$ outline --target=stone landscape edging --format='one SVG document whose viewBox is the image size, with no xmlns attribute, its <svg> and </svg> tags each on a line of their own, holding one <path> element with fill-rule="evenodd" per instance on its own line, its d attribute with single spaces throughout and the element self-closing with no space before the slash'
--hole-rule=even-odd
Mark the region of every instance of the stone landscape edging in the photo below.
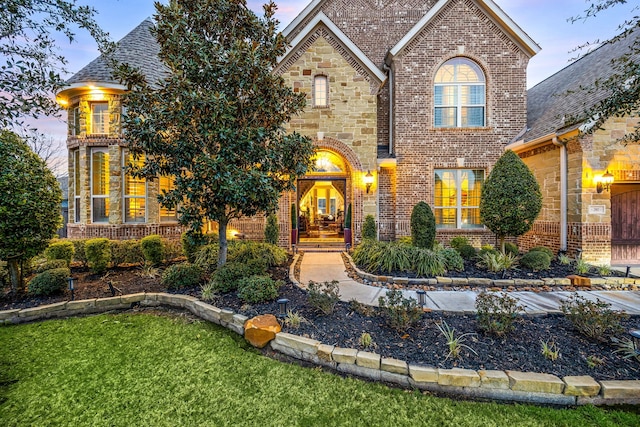
<svg viewBox="0 0 640 427">
<path fill-rule="evenodd" d="M 270 343 L 272 350 L 296 359 L 369 380 L 388 383 L 405 388 L 411 388 L 440 394 L 514 402 L 562 405 L 568 406 L 591 404 L 595 405 L 640 404 L 640 380 L 598 381 L 589 376 L 568 376 L 561 378 L 550 374 L 514 371 L 451 369 L 445 369 L 409 364 L 405 361 L 383 357 L 376 353 L 332 346 L 316 340 L 280 331 Z M 166 293 L 137 293 L 122 296 L 62 302 L 30 308 L 0 311 L 0 325 L 7 325 L 86 314 L 92 314 L 133 308 L 137 305 L 148 307 L 163 306 L 185 309 L 199 317 L 227 328 L 242 336 L 248 318 L 231 310 L 218 308 L 192 296 Z"/>
</svg>

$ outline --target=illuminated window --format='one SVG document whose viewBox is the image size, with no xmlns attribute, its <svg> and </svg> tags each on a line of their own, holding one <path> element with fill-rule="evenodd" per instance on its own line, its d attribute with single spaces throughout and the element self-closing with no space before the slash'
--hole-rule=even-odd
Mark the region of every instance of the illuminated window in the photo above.
<svg viewBox="0 0 640 427">
<path fill-rule="evenodd" d="M 485 174 L 483 170 L 465 170 L 451 169 L 449 170 L 435 170 L 435 195 L 434 212 L 436 219 L 437 228 L 482 228 L 479 209 L 480 199 Z"/>
<path fill-rule="evenodd" d="M 78 105 L 75 105 L 70 111 L 70 121 L 69 119 L 71 135 L 74 136 L 80 135 L 81 131 L 80 126 L 80 109 Z"/>
<path fill-rule="evenodd" d="M 93 148 L 91 151 L 91 198 L 92 218 L 93 222 L 108 222 L 109 216 L 109 154 L 107 148 Z"/>
<path fill-rule="evenodd" d="M 73 174 L 74 184 L 74 223 L 80 223 L 80 160 L 80 154 L 79 150 L 73 150 L 73 168 L 74 176 Z"/>
<path fill-rule="evenodd" d="M 124 189 L 123 193 L 124 201 L 124 221 L 129 223 L 133 222 L 142 223 L 146 221 L 146 180 L 143 178 L 136 178 L 127 172 L 124 179 Z M 123 166 L 132 165 L 135 167 L 142 167 L 144 164 L 144 157 L 134 158 L 129 152 L 125 152 L 123 159 Z"/>
<path fill-rule="evenodd" d="M 318 75 L 314 77 L 313 88 L 313 107 L 328 107 L 328 81 L 327 76 L 322 75 Z"/>
<path fill-rule="evenodd" d="M 105 135 L 109 133 L 109 121 L 108 102 L 96 102 L 91 104 L 91 134 L 103 134 Z"/>
<path fill-rule="evenodd" d="M 177 209 L 170 209 L 160 204 L 160 222 L 177 222 Z M 175 188 L 174 179 L 173 177 L 165 176 L 160 176 L 159 181 L 159 193 L 161 194 L 169 192 Z"/>
<path fill-rule="evenodd" d="M 481 127 L 485 125 L 485 77 L 479 66 L 475 63 L 465 58 L 455 58 L 448 61 L 441 66 L 436 74 L 435 80 L 434 95 L 435 114 L 434 121 L 436 127 Z"/>
</svg>

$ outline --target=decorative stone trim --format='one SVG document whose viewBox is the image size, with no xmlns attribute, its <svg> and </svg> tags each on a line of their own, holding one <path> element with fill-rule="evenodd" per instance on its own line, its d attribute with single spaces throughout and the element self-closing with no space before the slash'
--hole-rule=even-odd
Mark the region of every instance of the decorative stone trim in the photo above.
<svg viewBox="0 0 640 427">
<path fill-rule="evenodd" d="M 333 369 L 339 372 L 370 380 L 394 384 L 406 388 L 415 388 L 440 394 L 506 401 L 573 406 L 589 404 L 600 405 L 634 404 L 640 406 L 640 380 L 597 381 L 589 376 L 568 376 L 561 378 L 550 374 L 512 371 L 454 369 L 446 369 L 408 364 L 404 361 L 383 357 L 376 353 L 332 346 L 315 340 L 280 331 L 269 344 L 273 350 L 297 359 Z M 163 293 L 139 293 L 115 297 L 62 302 L 30 308 L 0 311 L 0 326 L 57 318 L 127 309 L 136 306 L 168 306 L 187 310 L 199 317 L 243 335 L 247 317 L 231 310 L 217 308 L 192 296 Z"/>
</svg>

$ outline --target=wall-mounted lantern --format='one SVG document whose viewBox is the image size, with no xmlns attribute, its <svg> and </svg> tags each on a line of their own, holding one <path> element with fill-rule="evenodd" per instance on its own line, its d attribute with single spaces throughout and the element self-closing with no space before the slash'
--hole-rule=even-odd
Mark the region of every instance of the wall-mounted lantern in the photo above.
<svg viewBox="0 0 640 427">
<path fill-rule="evenodd" d="M 368 171 L 364 178 L 364 182 L 366 186 L 366 193 L 369 194 L 371 187 L 374 181 L 374 177 L 371 173 L 369 169 Z"/>
<path fill-rule="evenodd" d="M 606 191 L 610 190 L 610 186 L 614 181 L 614 177 L 607 169 L 605 173 L 600 178 L 597 183 L 596 188 L 597 193 L 603 193 L 601 192 Z"/>
</svg>

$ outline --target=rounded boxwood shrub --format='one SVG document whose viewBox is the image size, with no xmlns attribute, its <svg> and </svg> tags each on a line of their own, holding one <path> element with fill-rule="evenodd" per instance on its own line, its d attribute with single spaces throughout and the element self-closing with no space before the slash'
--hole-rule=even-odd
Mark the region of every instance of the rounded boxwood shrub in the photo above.
<svg viewBox="0 0 640 427">
<path fill-rule="evenodd" d="M 256 275 L 263 275 L 266 271 L 266 265 L 263 259 L 254 259 L 243 263 L 237 262 L 228 262 L 216 270 L 212 282 L 212 286 L 216 291 L 227 292 L 238 290 L 241 282 L 245 278 Z"/>
<path fill-rule="evenodd" d="M 50 244 L 47 248 L 44 253 L 45 257 L 49 260 L 65 260 L 68 267 L 71 262 L 73 258 L 75 250 L 74 245 L 71 241 L 66 240 L 62 241 L 56 241 Z"/>
<path fill-rule="evenodd" d="M 433 248 L 436 232 L 435 217 L 429 205 L 423 201 L 421 201 L 415 205 L 412 211 L 410 221 L 412 241 L 414 246 L 429 249 Z"/>
<path fill-rule="evenodd" d="M 451 248 L 447 248 L 439 251 L 438 254 L 442 259 L 445 267 L 447 271 L 464 271 L 464 261 L 462 257 L 455 249 Z"/>
<path fill-rule="evenodd" d="M 164 259 L 164 245 L 161 236 L 157 235 L 150 235 L 143 238 L 140 243 L 141 248 L 144 255 L 145 260 L 155 266 L 161 264 Z"/>
<path fill-rule="evenodd" d="M 276 299 L 278 295 L 278 290 L 283 283 L 281 280 L 275 281 L 268 276 L 260 275 L 254 275 L 242 281 L 238 290 L 238 297 L 242 300 L 249 303 L 258 303 L 271 301 Z"/>
<path fill-rule="evenodd" d="M 531 248 L 529 251 L 529 252 L 534 251 L 540 251 L 546 253 L 549 257 L 551 259 L 555 258 L 554 257 L 554 252 L 550 249 L 546 247 L 542 246 L 536 246 L 538 247 Z"/>
<path fill-rule="evenodd" d="M 74 247 L 74 252 L 73 261 L 80 262 L 83 267 L 85 267 L 88 265 L 88 261 L 86 257 L 85 250 L 86 243 L 87 239 L 79 239 L 75 240 L 71 240 Z"/>
<path fill-rule="evenodd" d="M 68 282 L 67 280 L 71 273 L 69 268 L 57 268 L 45 271 L 35 276 L 30 282 L 28 286 L 28 292 L 33 295 L 40 296 L 45 296 L 58 293 L 64 290 L 67 286 Z"/>
<path fill-rule="evenodd" d="M 475 258 L 477 255 L 477 251 L 474 246 L 468 245 L 462 245 L 456 250 L 459 252 L 463 259 L 467 260 Z"/>
<path fill-rule="evenodd" d="M 465 245 L 470 245 L 470 242 L 467 237 L 461 236 L 457 236 L 453 238 L 452 238 L 450 242 L 450 246 L 454 249 L 458 250 L 461 247 Z"/>
<path fill-rule="evenodd" d="M 144 262 L 145 258 L 139 240 L 114 240 L 110 242 L 111 250 L 112 260 L 113 266 L 119 266 L 125 264 L 139 264 Z"/>
<path fill-rule="evenodd" d="M 202 280 L 202 271 L 197 265 L 186 263 L 172 265 L 163 272 L 161 280 L 163 285 L 170 289 L 176 289 L 194 287 L 200 284 Z"/>
<path fill-rule="evenodd" d="M 377 233 L 375 220 L 374 216 L 369 214 L 365 218 L 363 225 L 362 232 L 362 238 L 369 240 L 375 240 L 377 237 Z"/>
<path fill-rule="evenodd" d="M 107 269 L 111 260 L 110 240 L 104 238 L 88 239 L 85 244 L 85 253 L 87 260 L 87 262 L 92 271 L 98 274 L 104 273 Z"/>
<path fill-rule="evenodd" d="M 546 270 L 550 268 L 551 259 L 547 253 L 542 251 L 536 250 L 532 250 L 524 254 L 520 259 L 519 264 L 524 267 L 536 271 Z"/>
</svg>

